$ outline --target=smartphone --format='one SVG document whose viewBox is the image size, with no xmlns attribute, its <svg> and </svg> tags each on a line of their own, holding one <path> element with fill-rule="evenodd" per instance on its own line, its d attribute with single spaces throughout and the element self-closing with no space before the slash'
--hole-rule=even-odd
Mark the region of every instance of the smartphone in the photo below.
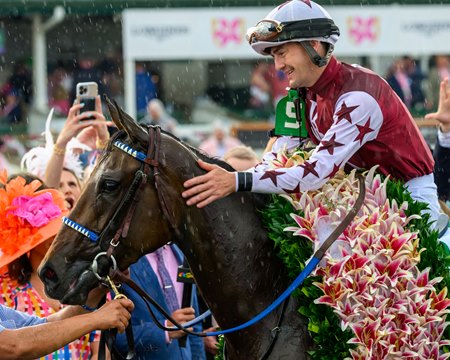
<svg viewBox="0 0 450 360">
<path fill-rule="evenodd" d="M 87 112 L 91 112 L 96 110 L 95 103 L 96 96 L 98 95 L 98 84 L 95 82 L 80 82 L 82 83 L 77 83 L 76 88 L 76 96 L 79 103 L 83 103 L 84 107 L 80 109 L 80 113 Z M 82 120 L 89 120 L 94 119 L 94 117 L 90 117 Z"/>
</svg>

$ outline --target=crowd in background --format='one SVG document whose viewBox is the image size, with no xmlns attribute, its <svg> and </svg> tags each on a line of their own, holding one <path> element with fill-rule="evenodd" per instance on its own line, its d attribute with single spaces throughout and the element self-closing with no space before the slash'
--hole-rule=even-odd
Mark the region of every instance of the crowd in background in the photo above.
<svg viewBox="0 0 450 360">
<path fill-rule="evenodd" d="M 4 146 L 12 147 L 23 159 L 22 164 L 26 170 L 49 187 L 59 189 L 65 202 L 65 207 L 68 211 L 75 205 L 82 190 L 83 184 L 105 147 L 110 133 L 116 130 L 103 117 L 101 99 L 97 96 L 95 122 L 83 122 L 82 105 L 75 103 L 75 85 L 80 82 L 93 81 L 99 85 L 99 92 L 120 101 L 123 96 L 120 58 L 111 56 L 98 63 L 88 54 L 79 57 L 74 70 L 62 63 L 56 64 L 49 73 L 48 92 L 49 104 L 59 116 L 67 116 L 67 120 L 55 143 L 51 142 L 31 150 L 25 155 L 26 149 L 11 136 L 0 141 L 0 169 L 9 168 L 9 163 L 2 153 Z M 386 80 L 405 104 L 412 112 L 424 114 L 436 108 L 439 102 L 439 83 L 450 75 L 450 57 L 441 55 L 434 58 L 434 63 L 426 77 L 414 59 L 406 56 L 395 60 L 386 76 Z M 37 247 L 8 264 L 8 269 L 0 274 L 0 279 L 9 290 L 0 299 L 0 303 L 8 305 L 19 299 L 23 302 L 33 300 L 46 310 L 45 315 L 52 314 L 62 308 L 61 304 L 46 297 L 35 271 L 45 252 L 36 252 L 41 248 Z M 147 125 L 160 125 L 163 130 L 176 134 L 179 123 L 169 112 L 160 97 L 159 75 L 154 74 L 142 64 L 136 64 L 136 75 L 138 122 Z M 199 149 L 210 156 L 223 159 L 240 172 L 259 164 L 259 156 L 249 147 L 228 133 L 227 125 L 216 117 L 209 137 L 199 144 Z M 249 81 L 249 108 L 269 111 L 285 93 L 287 82 L 283 73 L 276 71 L 273 65 L 264 62 L 256 65 Z M 18 63 L 5 85 L 1 88 L 3 121 L 14 123 L 24 121 L 24 108 L 30 104 L 33 97 L 31 75 L 25 63 Z M 137 334 L 139 344 L 167 349 L 167 354 L 178 346 L 178 340 L 186 335 L 178 331 L 170 335 L 155 328 L 152 319 L 147 319 L 152 330 L 148 331 L 154 338 L 148 338 Z M 98 334 L 94 332 L 74 342 L 66 349 L 59 350 L 58 354 L 83 352 L 79 358 L 87 358 L 98 351 Z M 159 255 L 154 254 L 131 266 L 131 275 L 137 282 L 140 274 L 148 274 L 145 278 L 156 277 L 160 270 Z M 211 357 L 216 351 L 216 340 L 208 337 L 205 343 L 192 338 L 188 348 L 190 358 L 201 360 Z M 193 307 L 168 307 L 175 319 L 190 320 L 200 313 L 196 301 Z M 165 262 L 176 268 L 183 263 L 183 257 L 177 248 L 170 247 L 164 250 L 169 259 Z M 136 308 L 131 320 L 135 326 L 148 326 L 143 323 L 140 306 L 136 299 Z M 25 262 L 29 275 L 23 278 Z M 35 314 L 37 309 L 20 308 Z M 53 232 L 48 241 L 52 241 Z"/>
<path fill-rule="evenodd" d="M 439 97 L 439 85 L 441 81 L 450 76 L 450 56 L 446 55 L 435 55 L 430 61 L 428 74 L 425 74 L 416 60 L 409 56 L 406 56 L 396 59 L 390 67 L 386 77 L 386 79 L 390 85 L 412 113 L 417 116 L 423 116 L 427 111 L 431 111 L 437 108 Z"/>
<path fill-rule="evenodd" d="M 69 63 L 61 61 L 49 65 L 48 78 L 48 100 L 49 108 L 54 108 L 57 115 L 66 116 L 74 100 L 76 83 L 84 81 L 96 81 L 99 85 L 99 93 L 108 95 L 122 105 L 124 101 L 123 78 L 123 67 L 121 54 L 117 52 L 109 52 L 101 60 L 94 54 L 87 53 L 78 55 L 77 60 Z M 439 54 L 431 57 L 426 71 L 424 65 L 409 55 L 395 58 L 384 77 L 415 117 L 421 117 L 427 112 L 435 110 L 437 106 L 439 84 L 445 77 L 450 75 L 450 55 Z M 246 107 L 259 119 L 268 119 L 273 112 L 274 106 L 280 98 L 284 96 L 287 85 L 287 81 L 283 73 L 275 70 L 274 65 L 267 62 L 258 62 L 249 76 L 246 100 Z M 3 123 L 19 123 L 24 121 L 32 101 L 33 93 L 32 77 L 29 65 L 24 61 L 18 61 L 14 66 L 11 74 L 5 83 L 0 86 L 0 118 Z M 165 101 L 159 73 L 146 63 L 137 63 L 136 64 L 136 105 L 138 121 L 148 115 L 147 107 L 150 100 L 157 99 Z M 169 109 L 175 104 L 166 104 Z"/>
</svg>

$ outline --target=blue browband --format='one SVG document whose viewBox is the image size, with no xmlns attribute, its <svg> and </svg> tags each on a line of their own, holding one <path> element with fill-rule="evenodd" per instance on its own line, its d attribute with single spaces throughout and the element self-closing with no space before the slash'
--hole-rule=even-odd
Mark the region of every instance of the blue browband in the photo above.
<svg viewBox="0 0 450 360">
<path fill-rule="evenodd" d="M 64 216 L 62 219 L 63 223 L 67 226 L 80 233 L 88 238 L 93 242 L 97 242 L 99 238 L 98 234 L 92 231 L 87 229 L 74 221 Z"/>
<path fill-rule="evenodd" d="M 147 156 L 143 153 L 136 150 L 135 150 L 126 144 L 116 140 L 113 144 L 114 146 L 123 151 L 129 155 L 133 157 L 142 162 L 144 162 Z"/>
</svg>

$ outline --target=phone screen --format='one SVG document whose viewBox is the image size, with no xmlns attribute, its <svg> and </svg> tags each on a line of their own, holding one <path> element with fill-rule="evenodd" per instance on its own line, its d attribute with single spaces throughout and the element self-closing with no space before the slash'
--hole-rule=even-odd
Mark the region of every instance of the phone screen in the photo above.
<svg viewBox="0 0 450 360">
<path fill-rule="evenodd" d="M 79 99 L 80 103 L 85 105 L 80 109 L 80 114 L 86 112 L 91 112 L 95 111 L 95 98 L 91 97 L 84 97 Z M 83 120 L 81 121 L 87 120 L 91 120 L 96 118 L 93 116 L 90 117 L 81 119 Z"/>
</svg>

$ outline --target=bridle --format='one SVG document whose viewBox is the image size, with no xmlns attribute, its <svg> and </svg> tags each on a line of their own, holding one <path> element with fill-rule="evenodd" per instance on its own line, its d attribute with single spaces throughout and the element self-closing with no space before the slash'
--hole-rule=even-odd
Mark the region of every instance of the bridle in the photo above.
<svg viewBox="0 0 450 360">
<path fill-rule="evenodd" d="M 127 237 L 129 228 L 139 200 L 139 195 L 146 185 L 149 178 L 153 178 L 158 199 L 165 218 L 173 229 L 178 240 L 182 240 L 182 236 L 169 212 L 163 192 L 157 190 L 161 189 L 159 166 L 159 160 L 161 141 L 161 131 L 159 126 L 148 126 L 149 142 L 146 154 L 132 148 L 128 145 L 118 140 L 112 139 L 112 145 L 128 154 L 141 162 L 140 168 L 135 172 L 133 180 L 120 204 L 104 229 L 98 234 L 67 218 L 63 217 L 63 223 L 97 243 L 102 251 L 96 255 L 91 268 L 96 277 L 102 282 L 114 289 L 114 285 L 112 281 L 108 284 L 109 275 L 105 277 L 98 274 L 98 258 L 103 256 L 107 257 L 111 265 L 110 271 L 111 279 L 125 283 L 142 297 L 156 325 L 166 331 L 174 331 L 181 330 L 188 334 L 198 336 L 213 336 L 225 334 L 240 330 L 252 325 L 259 321 L 281 304 L 285 304 L 276 326 L 272 331 L 272 341 L 261 359 L 266 359 L 272 350 L 278 335 L 286 306 L 286 300 L 290 295 L 314 269 L 325 254 L 327 250 L 351 222 L 362 205 L 365 197 L 365 187 L 363 176 L 356 174 L 359 181 L 359 195 L 353 207 L 342 221 L 323 243 L 306 265 L 304 269 L 289 287 L 271 304 L 263 311 L 253 318 L 245 323 L 230 329 L 207 333 L 203 332 L 197 333 L 186 329 L 194 323 L 192 322 L 182 325 L 172 318 L 157 302 L 117 269 L 116 261 L 113 254 L 122 239 Z M 157 319 L 148 303 L 151 303 L 165 317 L 173 323 L 175 327 L 164 327 Z M 121 223 L 112 237 L 113 229 L 115 223 Z M 126 215 L 122 217 L 123 210 L 126 210 Z"/>
<path fill-rule="evenodd" d="M 63 217 L 63 223 L 88 238 L 99 246 L 102 251 L 95 256 L 91 266 L 91 270 L 98 280 L 107 287 L 116 292 L 116 298 L 125 296 L 118 293 L 114 281 L 125 283 L 142 297 L 156 325 L 166 331 L 173 331 L 182 330 L 189 334 L 206 337 L 206 333 L 195 333 L 187 329 L 190 325 L 182 325 L 174 319 L 152 298 L 129 278 L 119 271 L 114 253 L 122 239 L 126 238 L 141 194 L 148 182 L 148 178 L 153 178 L 156 191 L 164 217 L 169 221 L 178 239 L 181 239 L 181 235 L 168 211 L 164 194 L 160 191 L 159 160 L 161 141 L 161 130 L 159 126 L 148 126 L 149 141 L 146 154 L 136 150 L 118 140 L 116 136 L 112 141 L 112 145 L 138 160 L 141 164 L 134 177 L 126 193 L 112 216 L 100 234 L 88 229 L 67 217 Z M 104 256 L 107 258 L 110 265 L 109 275 L 105 276 L 99 275 L 98 259 Z M 175 325 L 175 327 L 167 327 L 161 324 L 157 319 L 148 303 L 150 303 L 165 317 Z M 130 346 L 131 341 L 133 349 L 128 351 L 127 359 L 132 359 L 134 355 L 134 342 L 132 335 L 131 326 L 127 331 L 127 338 Z M 211 313 L 209 311 L 193 320 L 200 321 Z M 117 223 L 121 224 L 114 233 L 114 228 Z M 113 341 L 109 340 L 108 347 L 111 347 Z"/>
<path fill-rule="evenodd" d="M 141 162 L 139 169 L 135 172 L 134 177 L 125 195 L 106 226 L 99 234 L 66 217 L 63 218 L 63 223 L 88 238 L 95 243 L 97 243 L 102 251 L 96 255 L 91 266 L 91 270 L 99 281 L 113 290 L 115 285 L 109 280 L 115 280 L 126 283 L 142 297 L 146 299 L 157 308 L 159 312 L 174 324 L 176 328 L 169 328 L 164 326 L 159 323 L 154 316 L 153 311 L 149 308 L 151 314 L 157 325 L 162 329 L 166 331 L 171 331 L 182 330 L 191 335 L 205 336 L 205 333 L 195 333 L 189 330 L 175 320 L 153 299 L 141 289 L 131 280 L 117 269 L 117 264 L 114 254 L 115 249 L 118 247 L 122 239 L 126 238 L 142 191 L 147 184 L 149 178 L 153 178 L 156 191 L 164 217 L 168 220 L 180 241 L 182 237 L 169 213 L 164 195 L 162 191 L 158 191 L 161 187 L 160 183 L 159 160 L 161 141 L 161 130 L 159 126 L 148 126 L 149 139 L 147 153 L 145 154 L 132 148 L 128 145 L 118 140 L 116 140 L 118 136 L 112 139 L 112 145 Z M 106 255 L 111 267 L 109 274 L 105 276 L 100 275 L 98 271 L 98 259 Z M 114 233 L 114 227 L 118 222 L 120 225 Z M 125 216 L 121 215 L 125 212 Z"/>
<path fill-rule="evenodd" d="M 149 145 L 146 154 L 133 149 L 127 145 L 118 140 L 113 140 L 112 145 L 140 161 L 141 165 L 134 175 L 134 177 L 125 195 L 104 229 L 98 234 L 88 229 L 65 217 L 63 220 L 64 224 L 72 228 L 87 237 L 92 241 L 98 244 L 100 248 L 106 253 L 108 257 L 111 257 L 115 248 L 119 245 L 121 240 L 127 237 L 130 225 L 138 203 L 139 196 L 148 182 L 149 177 L 153 177 L 155 182 L 155 186 L 158 187 L 159 181 L 159 161 L 158 161 L 160 149 L 160 127 L 149 127 Z M 161 206 L 166 217 L 168 215 L 164 200 L 164 198 L 158 197 L 164 206 Z M 115 227 L 119 223 L 120 225 L 112 236 Z"/>
</svg>

